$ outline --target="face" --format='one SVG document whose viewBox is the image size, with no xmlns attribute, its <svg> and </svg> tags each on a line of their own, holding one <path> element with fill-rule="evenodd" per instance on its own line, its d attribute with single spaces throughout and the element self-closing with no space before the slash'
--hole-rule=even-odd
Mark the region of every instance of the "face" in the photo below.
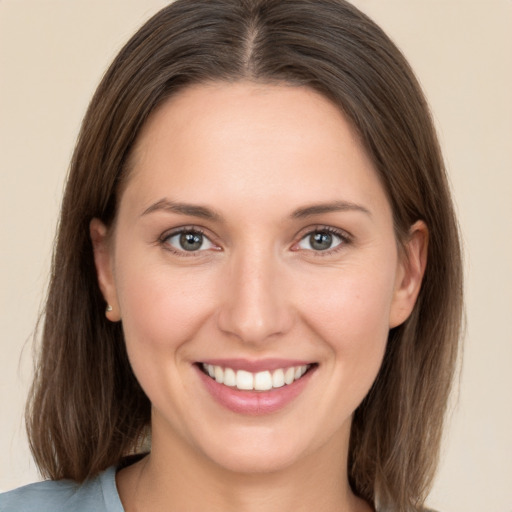
<svg viewBox="0 0 512 512">
<path fill-rule="evenodd" d="M 111 320 L 122 320 L 129 357 L 135 374 L 153 405 L 153 447 L 168 445 L 224 468 L 242 472 L 279 470 L 310 457 L 339 457 L 339 448 L 347 446 L 352 414 L 370 389 L 383 359 L 389 328 L 404 321 L 412 309 L 421 279 L 421 229 L 413 230 L 408 248 L 410 255 L 407 266 L 398 256 L 390 204 L 372 165 L 350 126 L 333 103 L 309 89 L 288 86 L 224 83 L 191 87 L 170 99 L 152 116 L 139 137 L 133 157 L 133 170 L 121 198 L 116 223 L 110 233 L 97 219 L 90 223 L 100 286 L 107 302 L 112 305 Z"/>
</svg>

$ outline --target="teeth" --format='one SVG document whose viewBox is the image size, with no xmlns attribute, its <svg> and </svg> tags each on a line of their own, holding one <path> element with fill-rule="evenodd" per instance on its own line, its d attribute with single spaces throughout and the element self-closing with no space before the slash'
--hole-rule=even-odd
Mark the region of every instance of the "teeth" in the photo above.
<svg viewBox="0 0 512 512">
<path fill-rule="evenodd" d="M 268 371 L 264 371 L 253 373 L 247 371 L 241 370 L 236 371 L 231 368 L 225 368 L 218 366 L 207 364 L 202 364 L 203 369 L 208 375 L 219 383 L 242 390 L 247 390 L 266 391 L 275 388 L 279 388 L 285 385 L 288 385 L 299 379 L 305 374 L 309 367 L 308 365 L 277 369 L 272 372 Z"/>
<path fill-rule="evenodd" d="M 285 384 L 289 385 L 290 384 L 294 381 L 295 377 L 295 368 L 293 367 L 291 367 L 287 369 L 284 376 Z"/>
<path fill-rule="evenodd" d="M 282 369 L 278 369 L 273 372 L 272 377 L 272 387 L 277 388 L 284 386 L 285 382 L 285 375 L 283 370 Z"/>
<path fill-rule="evenodd" d="M 268 390 L 272 388 L 272 376 L 269 371 L 263 371 L 255 374 L 254 379 L 254 389 L 259 391 L 263 391 Z"/>
<path fill-rule="evenodd" d="M 243 370 L 239 370 L 236 374 L 236 387 L 241 390 L 252 390 L 254 387 L 254 377 L 252 373 Z"/>
<path fill-rule="evenodd" d="M 214 375 L 215 379 L 217 382 L 222 384 L 224 381 L 224 372 L 222 368 L 218 366 L 215 366 Z"/>
<path fill-rule="evenodd" d="M 224 379 L 223 383 L 228 386 L 235 387 L 236 385 L 236 374 L 233 369 L 227 367 L 224 371 Z"/>
</svg>

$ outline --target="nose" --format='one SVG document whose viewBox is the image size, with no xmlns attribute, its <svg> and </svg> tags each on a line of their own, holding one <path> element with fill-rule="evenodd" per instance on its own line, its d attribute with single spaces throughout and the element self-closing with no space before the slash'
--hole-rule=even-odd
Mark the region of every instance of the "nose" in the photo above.
<svg viewBox="0 0 512 512">
<path fill-rule="evenodd" d="M 218 312 L 218 326 L 223 332 L 236 337 L 246 344 L 259 345 L 286 333 L 290 330 L 293 322 L 293 311 L 284 273 L 278 261 L 267 252 L 260 251 L 259 253 L 243 254 L 233 257 L 229 264 L 229 269 L 225 276 L 223 296 L 224 300 Z"/>
</svg>

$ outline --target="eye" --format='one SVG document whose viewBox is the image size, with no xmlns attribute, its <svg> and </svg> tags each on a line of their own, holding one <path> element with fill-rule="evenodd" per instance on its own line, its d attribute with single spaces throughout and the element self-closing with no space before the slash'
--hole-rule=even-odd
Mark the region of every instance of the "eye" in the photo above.
<svg viewBox="0 0 512 512">
<path fill-rule="evenodd" d="M 301 249 L 316 251 L 326 251 L 330 249 L 333 249 L 340 245 L 347 240 L 342 235 L 323 228 L 322 230 L 316 230 L 308 234 L 299 241 L 298 246 Z"/>
<path fill-rule="evenodd" d="M 178 252 L 196 252 L 211 249 L 215 247 L 213 243 L 201 232 L 197 230 L 188 229 L 177 232 L 165 237 L 163 241 Z"/>
</svg>

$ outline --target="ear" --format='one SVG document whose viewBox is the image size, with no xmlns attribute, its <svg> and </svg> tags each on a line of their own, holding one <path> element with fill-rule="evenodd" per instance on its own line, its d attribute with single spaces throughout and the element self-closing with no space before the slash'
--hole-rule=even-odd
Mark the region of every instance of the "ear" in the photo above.
<svg viewBox="0 0 512 512">
<path fill-rule="evenodd" d="M 98 281 L 100 289 L 107 304 L 110 308 L 106 309 L 105 315 L 110 321 L 115 322 L 121 320 L 120 310 L 118 302 L 113 270 L 113 253 L 111 245 L 109 242 L 108 232 L 107 228 L 99 219 L 95 218 L 90 221 L 89 230 L 93 248 L 94 258 Z"/>
<path fill-rule="evenodd" d="M 398 264 L 394 295 L 390 313 L 389 327 L 392 328 L 401 324 L 410 316 L 415 304 L 420 290 L 427 261 L 428 237 L 429 233 L 426 224 L 422 221 L 418 221 L 411 226 L 408 239 L 405 244 L 403 253 Z"/>
</svg>

